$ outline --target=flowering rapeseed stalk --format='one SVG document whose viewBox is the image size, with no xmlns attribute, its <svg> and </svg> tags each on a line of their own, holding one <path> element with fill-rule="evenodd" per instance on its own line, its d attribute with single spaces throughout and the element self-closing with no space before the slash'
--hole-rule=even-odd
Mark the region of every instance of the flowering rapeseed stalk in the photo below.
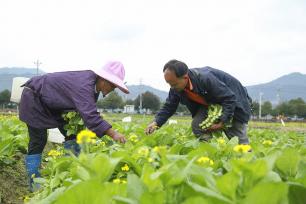
<svg viewBox="0 0 306 204">
<path fill-rule="evenodd" d="M 122 167 L 121 168 L 122 171 L 127 171 L 125 172 L 129 171 L 129 166 L 126 164 Z"/>
<path fill-rule="evenodd" d="M 118 184 L 122 183 L 120 182 L 122 181 L 118 178 L 114 179 L 113 178 L 113 183 Z"/>
<path fill-rule="evenodd" d="M 103 147 L 107 144 L 103 141 L 101 141 L 97 143 L 97 146 L 99 147 Z"/>
<path fill-rule="evenodd" d="M 272 141 L 270 140 L 264 140 L 262 144 L 265 145 L 269 146 L 272 145 Z"/>
<path fill-rule="evenodd" d="M 225 144 L 225 140 L 222 138 L 218 138 L 220 139 L 217 139 L 218 144 L 222 145 Z"/>
<path fill-rule="evenodd" d="M 82 131 L 78 133 L 77 138 L 77 142 L 78 144 L 89 143 L 95 143 L 96 141 L 95 137 L 96 138 L 97 137 L 95 133 L 89 130 L 82 130 Z"/>
<path fill-rule="evenodd" d="M 155 146 L 153 149 L 153 151 L 160 154 L 161 152 L 167 149 L 167 147 L 165 146 Z"/>
<path fill-rule="evenodd" d="M 213 159 L 212 161 L 209 157 L 205 157 L 204 156 L 200 157 L 198 160 L 197 158 L 197 163 L 200 164 L 206 164 L 207 166 L 207 164 L 212 166 L 214 164 Z"/>
<path fill-rule="evenodd" d="M 159 146 L 155 146 L 153 149 L 153 151 L 159 153 L 160 151 L 160 147 Z"/>
<path fill-rule="evenodd" d="M 62 153 L 56 150 L 52 150 L 54 149 L 50 150 L 48 153 L 48 156 L 51 156 L 55 158 L 56 157 L 62 155 Z"/>
<path fill-rule="evenodd" d="M 149 153 L 149 149 L 147 147 L 143 147 L 138 150 L 138 154 L 144 157 L 147 157 Z"/>
<path fill-rule="evenodd" d="M 251 146 L 246 144 L 239 144 L 241 145 L 236 145 L 233 149 L 235 152 L 246 153 L 250 151 L 251 150 Z"/>
<path fill-rule="evenodd" d="M 138 138 L 137 135 L 133 134 L 129 137 L 129 139 L 130 141 L 136 143 L 138 142 Z"/>
<path fill-rule="evenodd" d="M 31 200 L 29 196 L 25 196 L 24 199 L 24 203 L 26 203 L 30 201 Z"/>
<path fill-rule="evenodd" d="M 113 179 L 113 183 L 118 184 L 122 183 L 123 184 L 127 183 L 126 180 L 122 180 L 119 178 L 115 178 L 117 179 Z"/>
</svg>

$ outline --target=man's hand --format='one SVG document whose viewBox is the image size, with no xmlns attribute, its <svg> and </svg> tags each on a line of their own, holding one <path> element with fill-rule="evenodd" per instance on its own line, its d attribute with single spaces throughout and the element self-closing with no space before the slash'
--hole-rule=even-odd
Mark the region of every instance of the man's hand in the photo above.
<svg viewBox="0 0 306 204">
<path fill-rule="evenodd" d="M 158 127 L 156 122 L 152 122 L 152 123 L 148 125 L 145 131 L 146 134 L 152 134 L 157 128 L 158 130 Z"/>
<path fill-rule="evenodd" d="M 105 132 L 107 136 L 108 134 L 113 140 L 118 141 L 122 143 L 125 143 L 126 141 L 125 137 L 123 137 L 125 136 L 117 132 L 111 128 L 109 129 Z"/>
<path fill-rule="evenodd" d="M 208 132 L 212 132 L 223 129 L 224 125 L 223 122 L 219 122 L 219 123 L 214 124 L 209 128 L 207 130 Z"/>
</svg>

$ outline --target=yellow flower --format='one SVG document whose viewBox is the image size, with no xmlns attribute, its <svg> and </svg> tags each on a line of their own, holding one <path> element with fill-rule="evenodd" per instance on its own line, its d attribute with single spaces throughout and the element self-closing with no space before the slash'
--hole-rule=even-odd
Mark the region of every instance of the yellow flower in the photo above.
<svg viewBox="0 0 306 204">
<path fill-rule="evenodd" d="M 272 141 L 270 140 L 264 140 L 262 144 L 265 145 L 269 146 L 272 145 Z"/>
<path fill-rule="evenodd" d="M 214 164 L 213 159 L 212 161 L 209 157 L 205 157 L 204 156 L 200 157 L 198 160 L 197 158 L 197 163 L 200 164 L 207 164 L 212 166 Z"/>
<path fill-rule="evenodd" d="M 241 145 L 236 145 L 233 149 L 235 152 L 246 153 L 250 151 L 251 150 L 251 146 L 246 144 L 239 144 Z"/>
<path fill-rule="evenodd" d="M 153 158 L 149 157 L 148 160 L 149 163 L 151 163 L 155 160 Z"/>
<path fill-rule="evenodd" d="M 113 180 L 113 183 L 118 184 L 120 184 L 121 180 L 118 178 L 117 178 Z"/>
<path fill-rule="evenodd" d="M 30 201 L 30 197 L 29 196 L 25 196 L 24 199 L 24 203 L 26 203 Z"/>
<path fill-rule="evenodd" d="M 160 147 L 159 146 L 155 146 L 153 149 L 153 151 L 159 153 L 160 151 Z"/>
<path fill-rule="evenodd" d="M 60 152 L 56 150 L 50 150 L 48 154 L 48 156 L 56 157 L 61 155 L 61 152 Z"/>
<path fill-rule="evenodd" d="M 138 142 L 138 136 L 134 134 L 132 134 L 129 138 L 130 141 L 135 143 Z"/>
<path fill-rule="evenodd" d="M 95 137 L 96 138 L 97 137 L 95 133 L 89 130 L 82 130 L 82 131 L 78 133 L 77 138 L 77 142 L 78 144 L 89 143 L 95 143 L 96 141 Z"/>
<path fill-rule="evenodd" d="M 138 154 L 144 157 L 147 157 L 149 153 L 149 149 L 147 147 L 143 147 L 138 150 Z"/>
<path fill-rule="evenodd" d="M 225 140 L 223 138 L 219 138 L 218 140 L 217 138 L 217 142 L 221 145 L 225 144 Z"/>
<path fill-rule="evenodd" d="M 122 171 L 127 171 L 125 172 L 129 171 L 129 166 L 126 164 L 122 167 L 121 168 Z"/>
<path fill-rule="evenodd" d="M 155 146 L 154 148 L 153 146 L 153 151 L 157 153 L 160 153 L 161 151 L 166 149 L 168 147 L 164 146 Z"/>
<path fill-rule="evenodd" d="M 103 147 L 107 144 L 103 141 L 99 141 L 101 142 L 97 143 L 97 146 L 102 147 Z"/>
<path fill-rule="evenodd" d="M 117 179 L 113 179 L 113 183 L 118 184 L 123 183 L 121 184 L 125 184 L 128 182 L 126 180 L 122 180 L 119 178 L 115 178 Z"/>
</svg>

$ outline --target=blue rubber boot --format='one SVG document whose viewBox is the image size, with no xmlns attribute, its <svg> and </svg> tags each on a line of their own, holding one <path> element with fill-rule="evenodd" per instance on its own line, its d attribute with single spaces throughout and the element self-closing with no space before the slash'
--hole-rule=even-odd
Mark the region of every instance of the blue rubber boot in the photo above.
<svg viewBox="0 0 306 204">
<path fill-rule="evenodd" d="M 68 140 L 63 143 L 64 144 L 64 148 L 67 150 L 70 150 L 74 155 L 78 156 L 80 153 L 80 148 L 79 144 L 77 144 L 75 139 L 73 140 Z"/>
<path fill-rule="evenodd" d="M 41 163 L 41 159 L 42 155 L 40 154 L 34 154 L 32 155 L 26 155 L 25 160 L 25 164 L 29 180 L 30 190 L 32 192 L 39 189 L 40 185 L 36 183 L 33 182 L 33 178 L 41 177 L 40 176 L 39 170 Z"/>
</svg>

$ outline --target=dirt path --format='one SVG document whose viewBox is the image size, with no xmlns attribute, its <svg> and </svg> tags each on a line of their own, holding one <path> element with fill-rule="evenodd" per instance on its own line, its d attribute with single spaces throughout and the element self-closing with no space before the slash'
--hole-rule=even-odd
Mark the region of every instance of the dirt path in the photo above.
<svg viewBox="0 0 306 204">
<path fill-rule="evenodd" d="M 276 131 L 289 132 L 295 132 L 303 134 L 306 134 L 306 128 L 302 127 L 276 127 L 270 126 L 270 127 L 265 125 L 261 126 L 262 125 L 249 125 L 249 128 L 258 129 L 268 129 Z"/>
<path fill-rule="evenodd" d="M 19 204 L 23 203 L 24 196 L 28 194 L 28 188 L 26 172 L 24 164 L 24 155 L 20 153 L 19 153 L 15 155 L 15 159 L 16 163 L 8 165 L 4 165 L 0 167 L 1 168 L 0 175 L 0 203 L 3 204 Z"/>
<path fill-rule="evenodd" d="M 26 171 L 24 161 L 25 154 L 23 154 L 19 152 L 14 156 L 15 163 L 10 165 L 0 166 L 0 204 L 23 204 L 24 202 L 24 198 L 30 194 L 28 187 L 28 183 Z M 55 148 L 56 144 L 48 142 L 44 150 L 44 154 L 47 154 L 50 150 Z"/>
</svg>

